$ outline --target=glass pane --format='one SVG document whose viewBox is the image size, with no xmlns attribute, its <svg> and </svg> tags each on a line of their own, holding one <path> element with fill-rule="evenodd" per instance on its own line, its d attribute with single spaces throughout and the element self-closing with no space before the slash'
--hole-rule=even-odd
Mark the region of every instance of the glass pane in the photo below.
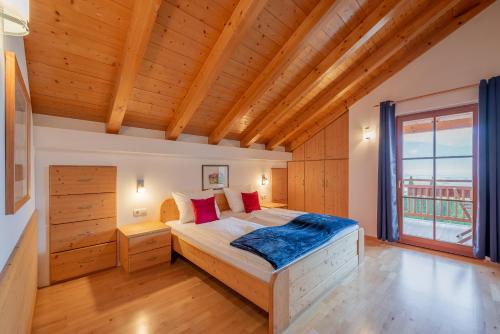
<svg viewBox="0 0 500 334">
<path fill-rule="evenodd" d="M 469 246 L 472 246 L 472 230 L 473 208 L 472 202 L 468 202 L 445 200 L 436 200 L 436 240 Z"/>
<path fill-rule="evenodd" d="M 403 158 L 429 157 L 433 157 L 433 118 L 422 119 L 403 122 Z"/>
<path fill-rule="evenodd" d="M 473 158 L 443 158 L 441 159 L 436 159 L 436 198 L 441 199 L 447 199 L 469 201 L 473 200 Z"/>
<path fill-rule="evenodd" d="M 407 235 L 430 239 L 433 239 L 433 222 L 434 212 L 433 201 L 432 199 L 410 198 L 403 197 L 402 201 L 403 209 L 403 233 Z"/>
<path fill-rule="evenodd" d="M 425 198 L 432 197 L 433 183 L 433 159 L 416 159 L 414 160 L 403 160 L 403 170 L 402 174 L 403 178 L 403 196 L 421 197 Z"/>
<path fill-rule="evenodd" d="M 436 117 L 436 156 L 462 156 L 467 155 L 471 156 L 473 152 L 473 116 L 472 112 Z"/>
</svg>

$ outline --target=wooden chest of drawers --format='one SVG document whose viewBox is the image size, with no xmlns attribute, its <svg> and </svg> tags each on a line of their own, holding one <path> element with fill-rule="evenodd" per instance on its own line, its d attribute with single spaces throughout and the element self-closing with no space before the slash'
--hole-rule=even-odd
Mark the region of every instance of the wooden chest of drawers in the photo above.
<svg viewBox="0 0 500 334">
<path fill-rule="evenodd" d="M 134 224 L 119 226 L 120 260 L 123 269 L 128 272 L 132 272 L 162 263 L 169 263 L 171 259 L 171 236 L 169 227 L 159 222 L 150 222 L 146 223 Z"/>
<path fill-rule="evenodd" d="M 51 283 L 62 281 L 85 275 L 92 272 L 116 266 L 117 251 L 116 232 L 116 167 L 96 166 L 49 166 L 49 215 L 50 225 L 49 229 L 50 237 L 50 275 Z"/>
</svg>

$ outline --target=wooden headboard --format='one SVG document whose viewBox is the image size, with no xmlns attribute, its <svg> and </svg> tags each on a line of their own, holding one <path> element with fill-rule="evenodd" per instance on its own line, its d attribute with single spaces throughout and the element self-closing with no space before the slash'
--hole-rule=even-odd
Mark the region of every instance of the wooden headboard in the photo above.
<svg viewBox="0 0 500 334">
<path fill-rule="evenodd" d="M 179 212 L 176 204 L 172 197 L 165 199 L 161 205 L 160 212 L 160 218 L 161 222 L 164 222 L 174 220 L 179 220 Z M 224 193 L 215 193 L 215 199 L 220 210 L 221 211 L 225 211 L 230 210 L 230 208 Z"/>
</svg>

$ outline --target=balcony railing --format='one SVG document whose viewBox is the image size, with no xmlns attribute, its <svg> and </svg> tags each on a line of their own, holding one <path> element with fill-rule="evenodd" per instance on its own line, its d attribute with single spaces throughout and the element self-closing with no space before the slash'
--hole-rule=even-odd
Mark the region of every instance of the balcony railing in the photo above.
<svg viewBox="0 0 500 334">
<path fill-rule="evenodd" d="M 456 242 L 462 244 L 470 240 L 472 236 L 473 206 L 473 195 L 472 180 L 436 180 L 436 186 L 433 185 L 433 180 L 409 178 L 403 180 L 403 213 L 404 217 L 427 221 L 433 221 L 450 224 L 461 225 L 464 227 L 464 231 L 456 235 Z"/>
</svg>

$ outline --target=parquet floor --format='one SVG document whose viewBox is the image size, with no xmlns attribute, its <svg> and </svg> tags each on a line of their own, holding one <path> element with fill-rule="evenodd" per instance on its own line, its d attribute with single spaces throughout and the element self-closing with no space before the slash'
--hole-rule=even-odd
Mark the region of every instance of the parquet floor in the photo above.
<svg viewBox="0 0 500 334">
<path fill-rule="evenodd" d="M 293 333 L 500 333 L 500 265 L 489 264 L 456 256 L 421 250 L 416 248 L 394 246 L 374 241 L 367 241 L 365 262 L 359 271 L 352 273 L 309 314 L 289 329 Z M 129 276 L 117 268 L 39 290 L 33 325 L 33 333 L 267 333 L 267 315 L 244 299 L 188 262 L 179 259 L 170 267 L 155 267 Z"/>
</svg>

